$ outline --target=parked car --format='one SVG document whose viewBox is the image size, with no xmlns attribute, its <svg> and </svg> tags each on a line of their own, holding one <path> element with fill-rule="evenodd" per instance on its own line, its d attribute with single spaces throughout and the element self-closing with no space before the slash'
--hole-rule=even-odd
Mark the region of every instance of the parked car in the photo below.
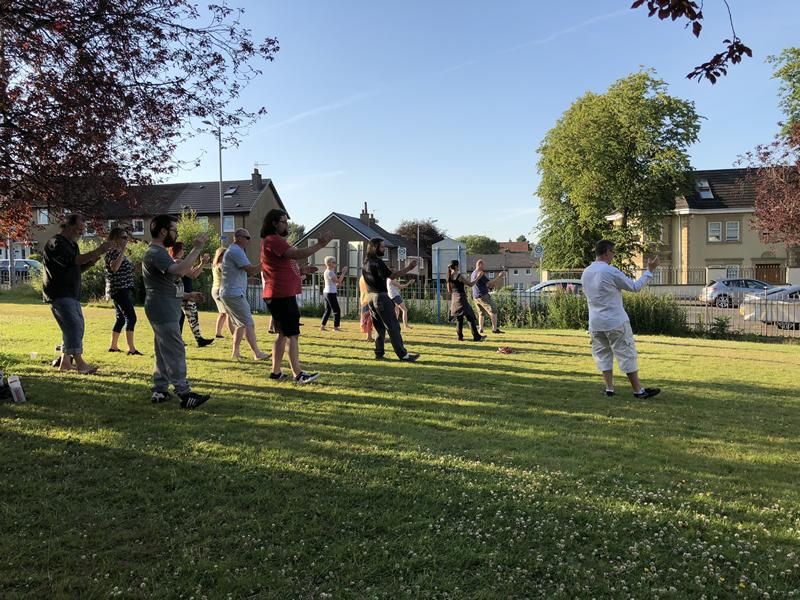
<svg viewBox="0 0 800 600">
<path fill-rule="evenodd" d="M 526 290 L 516 292 L 523 304 L 535 302 L 544 302 L 555 293 L 566 293 L 580 295 L 582 294 L 582 285 L 580 279 L 557 279 L 542 282 L 531 287 Z"/>
<path fill-rule="evenodd" d="M 762 292 L 776 286 L 759 280 L 753 279 L 732 278 L 717 281 L 713 281 L 703 289 L 699 297 L 700 301 L 707 305 L 713 305 L 719 308 L 732 308 L 739 305 L 747 294 Z"/>
<path fill-rule="evenodd" d="M 746 297 L 739 308 L 739 312 L 745 321 L 759 321 L 763 323 L 776 325 L 780 329 L 800 329 L 800 286 L 796 285 L 769 290 L 763 296 L 753 295 Z"/>
<path fill-rule="evenodd" d="M 25 281 L 29 279 L 32 274 L 41 274 L 43 267 L 42 263 L 31 259 L 14 259 L 14 268 L 16 279 Z M 8 283 L 9 279 L 9 274 L 10 262 L 7 258 L 0 261 L 0 283 Z"/>
</svg>

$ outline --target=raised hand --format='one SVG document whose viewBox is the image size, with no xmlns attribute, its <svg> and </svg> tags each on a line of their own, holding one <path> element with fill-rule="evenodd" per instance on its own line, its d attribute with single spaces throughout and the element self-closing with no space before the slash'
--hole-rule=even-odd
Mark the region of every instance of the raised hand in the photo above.
<svg viewBox="0 0 800 600">
<path fill-rule="evenodd" d="M 657 254 L 656 256 L 652 257 L 648 260 L 648 269 L 652 272 L 659 266 L 660 262 L 660 258 Z"/>
<path fill-rule="evenodd" d="M 326 246 L 334 237 L 334 233 L 329 230 L 325 230 L 318 239 L 318 244 L 322 246 Z"/>
<path fill-rule="evenodd" d="M 205 246 L 209 238 L 208 233 L 204 232 L 200 232 L 195 239 L 193 244 L 194 248 L 199 249 Z"/>
</svg>

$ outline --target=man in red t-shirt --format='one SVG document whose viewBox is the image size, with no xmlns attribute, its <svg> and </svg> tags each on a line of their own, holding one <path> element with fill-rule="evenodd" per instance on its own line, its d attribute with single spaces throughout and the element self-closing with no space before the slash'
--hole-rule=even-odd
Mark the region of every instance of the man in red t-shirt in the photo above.
<svg viewBox="0 0 800 600">
<path fill-rule="evenodd" d="M 295 260 L 309 257 L 327 245 L 333 237 L 333 233 L 329 231 L 322 233 L 316 244 L 305 248 L 292 247 L 287 241 L 288 231 L 288 214 L 280 209 L 272 209 L 265 216 L 261 230 L 262 241 L 260 259 L 263 278 L 263 297 L 271 314 L 277 334 L 273 347 L 271 379 L 284 380 L 289 377 L 281 372 L 281 363 L 288 339 L 289 353 L 289 361 L 294 381 L 299 384 L 309 383 L 319 378 L 319 373 L 309 373 L 302 370 L 299 359 L 299 326 L 300 314 L 296 296 L 302 292 L 301 274 L 316 271 L 316 267 L 304 267 L 302 271 Z"/>
</svg>

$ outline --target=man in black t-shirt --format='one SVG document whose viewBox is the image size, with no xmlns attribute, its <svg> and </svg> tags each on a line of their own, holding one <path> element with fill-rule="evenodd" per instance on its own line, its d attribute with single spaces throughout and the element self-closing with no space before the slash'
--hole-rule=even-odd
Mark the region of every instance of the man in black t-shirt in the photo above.
<svg viewBox="0 0 800 600">
<path fill-rule="evenodd" d="M 404 268 L 396 272 L 392 272 L 382 258 L 385 254 L 385 247 L 384 240 L 380 238 L 372 238 L 368 244 L 366 258 L 363 267 L 363 275 L 369 294 L 369 307 L 376 333 L 375 340 L 375 354 L 377 359 L 382 359 L 384 355 L 385 334 L 388 332 L 393 348 L 399 359 L 403 361 L 413 362 L 419 358 L 419 353 L 409 353 L 404 346 L 399 324 L 396 316 L 394 303 L 387 293 L 387 278 L 395 279 L 406 274 L 415 268 L 417 263 L 414 259 Z"/>
<path fill-rule="evenodd" d="M 85 222 L 82 216 L 77 214 L 69 214 L 61 224 L 61 232 L 46 242 L 42 253 L 44 266 L 43 285 L 43 293 L 44 301 L 50 304 L 54 316 L 62 332 L 62 353 L 58 367 L 62 371 L 74 369 L 83 374 L 95 373 L 98 367 L 88 364 L 83 358 L 83 341 L 85 325 L 80 303 L 81 273 L 91 267 L 111 246 L 107 240 L 89 253 L 80 254 L 77 242 L 85 232 Z"/>
</svg>

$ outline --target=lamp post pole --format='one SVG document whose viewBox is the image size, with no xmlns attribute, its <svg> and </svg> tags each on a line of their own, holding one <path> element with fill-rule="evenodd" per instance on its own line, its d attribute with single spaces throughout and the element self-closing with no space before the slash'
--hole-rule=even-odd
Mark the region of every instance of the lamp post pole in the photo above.
<svg viewBox="0 0 800 600">
<path fill-rule="evenodd" d="M 220 235 L 223 245 L 225 241 L 224 228 L 224 220 L 223 197 L 223 181 L 222 158 L 222 150 L 221 127 L 217 127 L 219 165 L 219 203 L 220 225 Z"/>
<path fill-rule="evenodd" d="M 418 272 L 417 274 L 418 302 L 417 306 L 419 307 L 419 302 L 421 299 L 421 288 L 420 279 L 421 265 L 419 264 L 420 260 L 420 224 L 418 220 L 417 227 L 417 256 L 418 266 L 417 268 Z"/>
</svg>

